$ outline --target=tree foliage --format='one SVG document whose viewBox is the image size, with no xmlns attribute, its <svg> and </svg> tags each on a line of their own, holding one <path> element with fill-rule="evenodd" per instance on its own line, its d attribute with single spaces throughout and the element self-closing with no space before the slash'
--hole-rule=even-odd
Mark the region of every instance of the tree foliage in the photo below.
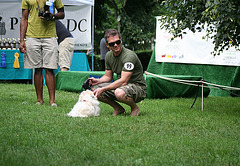
<svg viewBox="0 0 240 166">
<path fill-rule="evenodd" d="M 156 22 L 155 17 L 164 13 L 166 11 L 161 9 L 161 0 L 146 0 L 139 2 L 139 0 L 97 0 L 95 6 L 95 37 L 99 39 L 98 35 L 103 35 L 103 31 L 109 28 L 113 28 L 117 29 L 121 32 L 124 44 L 133 49 L 149 49 L 155 37 Z"/>
<path fill-rule="evenodd" d="M 139 49 L 143 49 L 149 46 L 148 50 L 149 48 L 150 50 L 150 45 L 154 42 L 156 27 L 156 22 L 155 17 L 156 12 L 158 13 L 157 15 L 161 14 L 160 5 L 160 1 L 154 0 L 146 0 L 139 2 L 139 0 L 125 0 L 125 4 L 122 7 L 120 16 L 121 16 L 120 22 L 121 24 L 121 31 L 129 45 L 134 46 L 134 48 Z"/>
<path fill-rule="evenodd" d="M 100 50 L 99 51 L 99 46 L 101 38 L 104 37 L 104 30 L 112 28 L 117 28 L 117 21 L 115 17 L 114 11 L 110 6 L 109 8 L 109 4 L 111 4 L 111 0 L 95 0 L 94 13 L 94 47 L 96 54 L 99 54 Z"/>
<path fill-rule="evenodd" d="M 183 35 L 183 30 L 188 29 L 195 33 L 195 32 L 205 30 L 207 33 L 205 37 L 213 39 L 214 48 L 213 53 L 218 54 L 225 49 L 229 49 L 229 47 L 234 47 L 239 51 L 240 33 L 240 0 L 167 0 L 163 2 L 163 3 L 168 10 L 168 14 L 162 18 L 162 28 L 165 28 L 176 37 Z M 208 26 L 204 30 L 204 25 Z"/>
</svg>

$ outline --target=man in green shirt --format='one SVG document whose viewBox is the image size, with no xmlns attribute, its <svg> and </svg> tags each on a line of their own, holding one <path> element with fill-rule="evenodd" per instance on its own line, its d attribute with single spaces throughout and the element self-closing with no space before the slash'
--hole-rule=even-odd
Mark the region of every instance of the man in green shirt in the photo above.
<svg viewBox="0 0 240 166">
<path fill-rule="evenodd" d="M 141 63 L 136 54 L 132 51 L 122 46 L 122 41 L 120 35 L 118 31 L 114 29 L 106 30 L 104 38 L 106 39 L 106 44 L 110 51 L 107 54 L 105 58 L 105 74 L 99 79 L 89 78 L 90 82 L 93 86 L 92 89 L 99 100 L 113 107 L 114 110 L 113 115 L 114 116 L 121 114 L 125 112 L 124 108 L 120 105 L 117 101 L 121 102 L 130 106 L 131 110 L 130 116 L 138 116 L 140 112 L 139 106 L 135 105 L 146 97 L 145 91 L 147 87 L 143 74 L 143 69 Z M 110 84 L 111 80 L 112 82 L 114 72 L 116 73 L 118 79 Z"/>
<path fill-rule="evenodd" d="M 44 103 L 43 98 L 43 77 L 42 70 L 45 69 L 46 73 L 46 84 L 48 88 L 49 96 L 50 99 L 49 104 L 56 107 L 57 105 L 55 102 L 55 76 L 53 70 L 57 69 L 58 57 L 58 47 L 56 30 L 55 25 L 55 19 L 63 19 L 65 15 L 64 14 L 64 8 L 62 0 L 22 0 L 22 6 L 21 4 L 22 12 L 22 16 L 20 26 L 20 43 L 19 48 L 21 53 L 24 53 L 24 68 L 31 68 L 35 69 L 34 78 L 35 88 L 37 96 L 37 105 L 40 105 Z M 55 15 L 55 8 L 57 9 L 57 13 Z M 26 37 L 26 42 L 24 41 Z"/>
</svg>

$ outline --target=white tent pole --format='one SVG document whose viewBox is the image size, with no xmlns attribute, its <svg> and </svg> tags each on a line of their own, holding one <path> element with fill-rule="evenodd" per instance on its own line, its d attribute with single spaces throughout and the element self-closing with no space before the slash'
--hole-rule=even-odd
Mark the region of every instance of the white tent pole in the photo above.
<svg viewBox="0 0 240 166">
<path fill-rule="evenodd" d="M 202 112 L 203 110 L 203 97 L 204 99 L 203 92 L 203 86 L 204 88 L 203 83 L 203 79 L 202 81 Z"/>
<path fill-rule="evenodd" d="M 92 7 L 92 71 L 94 71 L 94 4 Z"/>
</svg>

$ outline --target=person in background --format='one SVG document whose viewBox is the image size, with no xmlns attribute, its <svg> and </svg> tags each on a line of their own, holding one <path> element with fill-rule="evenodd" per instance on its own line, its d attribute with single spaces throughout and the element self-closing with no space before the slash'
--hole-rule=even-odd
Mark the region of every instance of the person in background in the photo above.
<svg viewBox="0 0 240 166">
<path fill-rule="evenodd" d="M 106 54 L 109 50 L 106 44 L 106 42 L 105 38 L 102 38 L 100 41 L 100 55 L 102 67 L 102 70 L 105 71 L 105 58 Z"/>
<path fill-rule="evenodd" d="M 55 25 L 55 19 L 63 19 L 65 16 L 64 12 L 64 8 L 62 0 L 55 0 L 53 3 L 49 1 L 41 0 L 22 0 L 21 9 L 22 7 L 22 16 L 20 24 L 20 41 L 19 48 L 21 53 L 24 53 L 24 68 L 31 68 L 35 69 L 34 75 L 34 79 L 35 87 L 37 98 L 37 105 L 41 105 L 44 103 L 43 96 L 43 76 L 42 72 L 44 68 L 46 72 L 46 83 L 48 90 L 50 99 L 49 104 L 54 107 L 58 107 L 55 101 L 55 75 L 53 71 L 55 69 L 57 69 L 58 57 L 58 47 L 56 30 Z M 50 13 L 50 6 L 54 6 L 54 12 Z M 26 36 L 26 42 L 24 41 Z M 57 12 L 55 12 L 56 8 Z"/>
<path fill-rule="evenodd" d="M 105 73 L 100 79 L 93 78 L 89 78 L 89 82 L 92 86 L 91 88 L 95 95 L 101 101 L 109 105 L 114 108 L 113 115 L 114 116 L 121 114 L 123 114 L 126 110 L 117 102 L 120 102 L 130 106 L 131 110 L 130 116 L 139 116 L 140 110 L 136 103 L 140 102 L 142 100 L 147 96 L 145 91 L 147 88 L 146 82 L 143 75 L 143 68 L 141 63 L 136 54 L 132 51 L 122 46 L 122 42 L 120 34 L 117 30 L 113 29 L 108 29 L 110 30 L 106 30 L 104 38 L 105 38 L 107 46 L 110 50 L 107 54 L 105 58 L 105 62 L 106 66 Z M 113 75 L 115 72 L 117 75 L 117 80 L 111 83 L 113 79 Z"/>
<path fill-rule="evenodd" d="M 71 65 L 74 49 L 74 39 L 72 35 L 69 31 L 64 25 L 63 23 L 58 20 L 56 20 L 56 29 L 58 40 L 59 48 L 58 46 L 59 54 L 59 65 L 60 71 L 65 71 L 69 70 Z"/>
</svg>

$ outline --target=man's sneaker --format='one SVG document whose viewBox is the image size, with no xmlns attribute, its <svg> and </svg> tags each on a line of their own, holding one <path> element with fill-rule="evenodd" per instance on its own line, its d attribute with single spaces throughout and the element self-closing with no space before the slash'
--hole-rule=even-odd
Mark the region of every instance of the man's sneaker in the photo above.
<svg viewBox="0 0 240 166">
<path fill-rule="evenodd" d="M 56 103 L 52 103 L 51 106 L 53 107 L 57 107 L 57 104 Z"/>
<path fill-rule="evenodd" d="M 43 105 L 44 103 L 45 102 L 40 103 L 42 102 L 37 102 L 36 105 Z"/>
</svg>

